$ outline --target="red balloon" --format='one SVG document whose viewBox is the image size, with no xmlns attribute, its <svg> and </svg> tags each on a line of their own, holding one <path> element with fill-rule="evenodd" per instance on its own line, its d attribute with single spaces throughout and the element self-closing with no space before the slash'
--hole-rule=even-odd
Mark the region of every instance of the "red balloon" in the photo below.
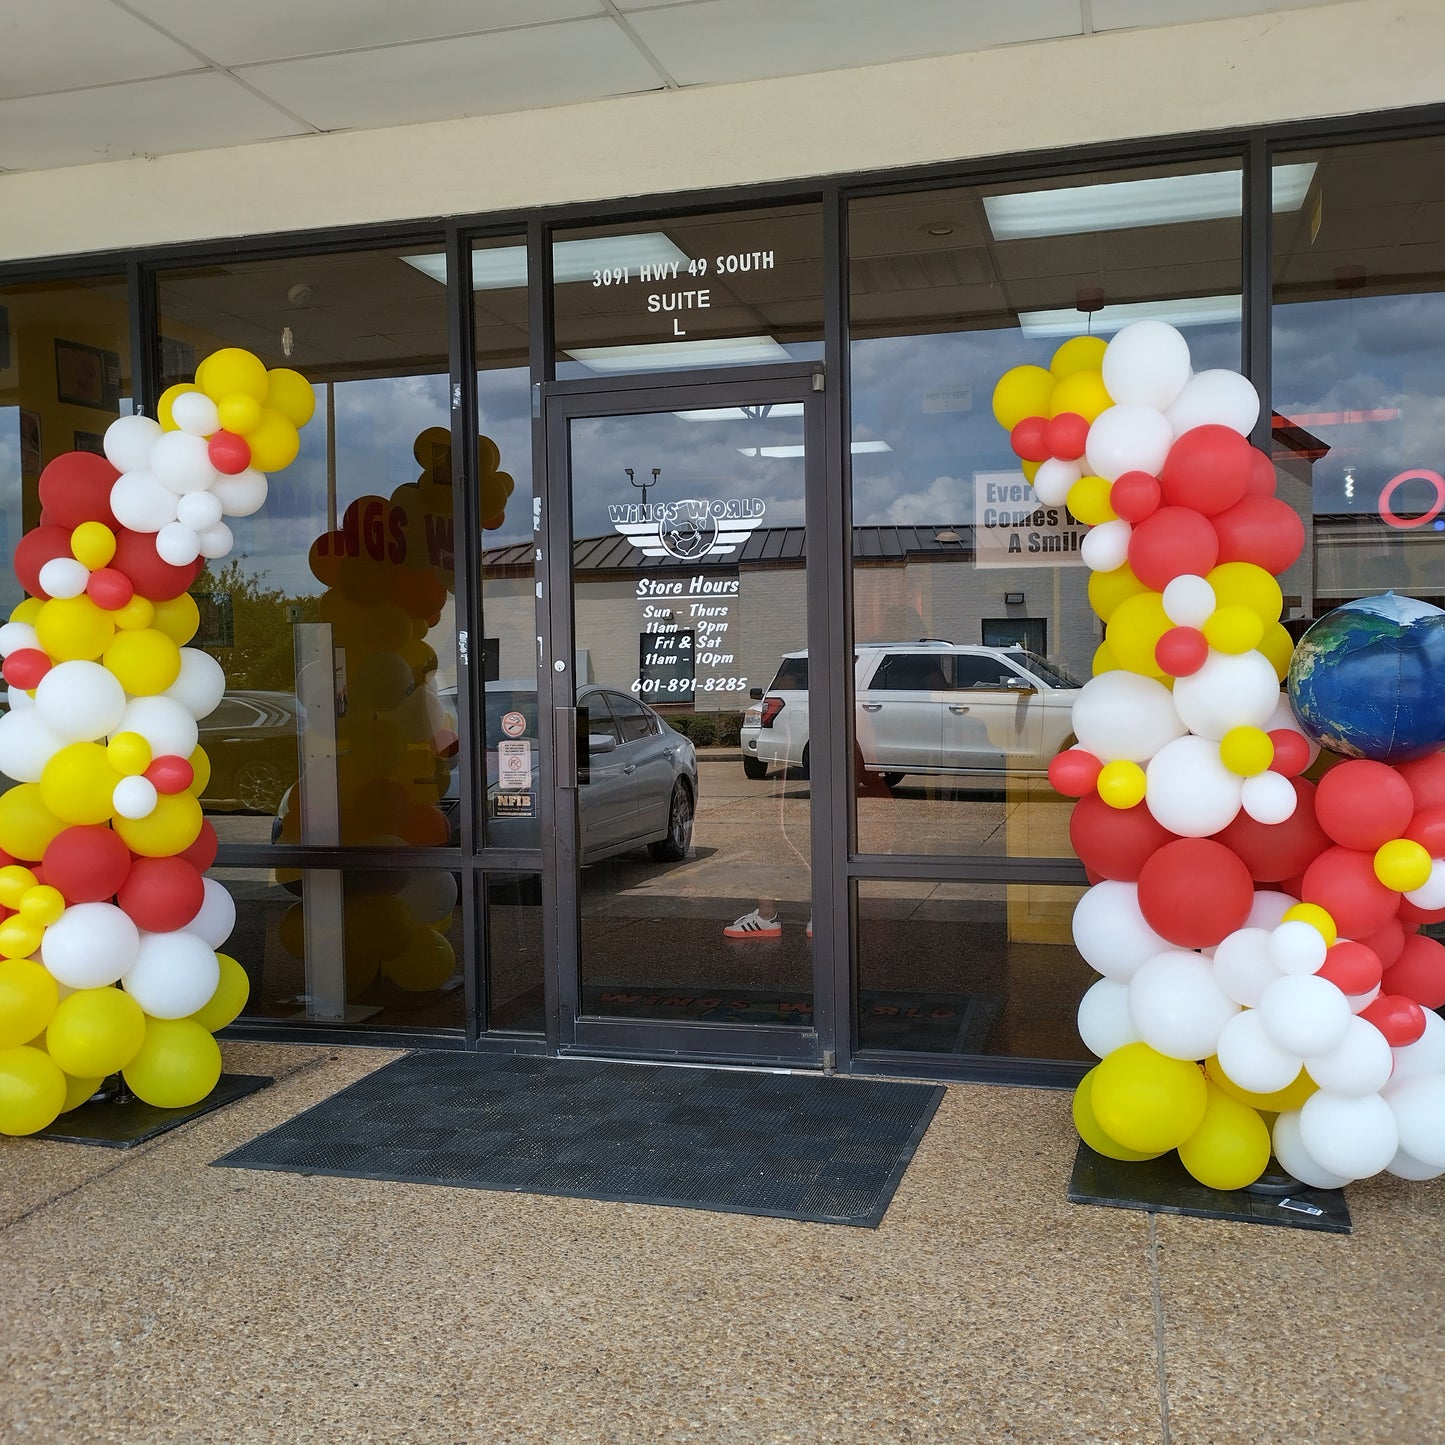
<svg viewBox="0 0 1445 1445">
<path fill-rule="evenodd" d="M 1208 839 L 1185 838 L 1167 844 L 1147 859 L 1138 877 L 1138 903 L 1146 922 L 1158 935 L 1183 948 L 1200 948 L 1217 944 L 1228 934 L 1244 926 L 1254 900 L 1253 880 L 1244 862 L 1224 844 Z"/>
<path fill-rule="evenodd" d="M 34 689 L 53 665 L 46 651 L 34 648 L 19 648 L 9 654 L 5 659 L 3 667 L 3 678 L 8 685 L 26 691 Z"/>
<path fill-rule="evenodd" d="M 182 928 L 196 916 L 204 901 L 204 885 L 201 873 L 182 857 L 136 857 L 128 877 L 117 892 L 116 903 L 143 931 L 168 932 Z"/>
<path fill-rule="evenodd" d="M 1316 815 L 1323 830 L 1341 847 L 1372 852 L 1386 842 L 1401 837 L 1409 825 L 1414 811 L 1414 801 L 1409 787 L 1395 769 L 1383 763 L 1365 760 L 1348 760 L 1333 767 L 1319 780 L 1315 801 Z"/>
<path fill-rule="evenodd" d="M 1445 807 L 1445 750 L 1411 762 L 1399 765 L 1397 770 L 1410 788 L 1418 809 Z"/>
<path fill-rule="evenodd" d="M 211 867 L 215 860 L 219 844 L 218 836 L 214 827 L 209 819 L 204 819 L 198 837 L 189 847 L 177 855 L 190 863 L 200 872 L 204 872 Z"/>
<path fill-rule="evenodd" d="M 1403 995 L 1428 1008 L 1437 1009 L 1445 1006 L 1445 945 L 1423 934 L 1413 934 L 1404 940 L 1402 951 L 1397 961 L 1385 971 L 1382 986 L 1389 993 Z"/>
<path fill-rule="evenodd" d="M 1136 576 L 1147 587 L 1160 592 L 1177 576 L 1189 574 L 1203 576 L 1217 564 L 1218 540 L 1209 521 L 1196 510 L 1175 506 L 1164 506 L 1133 528 L 1128 547 L 1128 562 Z"/>
<path fill-rule="evenodd" d="M 154 758 L 143 774 L 161 794 L 177 794 L 185 791 L 194 781 L 194 770 L 188 759 L 175 755 L 164 755 Z"/>
<path fill-rule="evenodd" d="M 1251 469 L 1246 485 L 1246 496 L 1273 496 L 1276 488 L 1276 470 L 1273 462 L 1267 454 L 1257 448 L 1251 447 Z"/>
<path fill-rule="evenodd" d="M 1301 894 L 1302 900 L 1320 905 L 1331 915 L 1341 935 L 1352 938 L 1363 938 L 1382 928 L 1400 907 L 1401 895 L 1380 883 L 1373 872 L 1373 854 L 1340 847 L 1331 847 L 1317 857 L 1305 870 Z"/>
<path fill-rule="evenodd" d="M 1109 504 L 1121 519 L 1136 525 L 1159 509 L 1162 498 L 1162 492 L 1158 479 L 1144 471 L 1129 471 L 1119 476 L 1112 485 L 1109 494 Z"/>
<path fill-rule="evenodd" d="M 132 599 L 135 589 L 130 579 L 123 573 L 111 567 L 103 567 L 91 573 L 86 590 L 92 601 L 105 610 L 116 611 L 126 606 Z"/>
<path fill-rule="evenodd" d="M 165 562 L 156 552 L 154 535 L 121 529 L 117 533 L 117 550 L 110 566 L 126 576 L 138 594 L 154 602 L 172 600 L 180 596 L 192 585 L 203 564 L 200 558 L 184 566 L 174 566 Z"/>
<path fill-rule="evenodd" d="M 1176 841 L 1176 836 L 1161 826 L 1152 816 L 1143 802 L 1127 810 L 1111 807 L 1096 795 L 1081 797 L 1070 817 L 1070 838 L 1076 852 L 1086 868 L 1106 878 L 1127 881 L 1136 880 L 1148 859 L 1166 844 Z"/>
<path fill-rule="evenodd" d="M 126 880 L 132 865 L 132 855 L 120 836 L 105 825 L 77 825 L 61 830 L 46 848 L 42 862 L 49 884 L 58 889 L 69 903 L 106 901 L 113 897 Z"/>
<path fill-rule="evenodd" d="M 1323 965 L 1318 972 L 1319 976 L 1334 984 L 1347 995 L 1356 996 L 1366 994 L 1381 982 L 1383 970 L 1379 956 L 1361 942 L 1343 939 L 1329 948 Z"/>
<path fill-rule="evenodd" d="M 1421 844 L 1433 858 L 1445 858 L 1445 806 L 1423 808 L 1416 812 L 1403 836 Z"/>
<path fill-rule="evenodd" d="M 1379 929 L 1358 940 L 1377 955 L 1385 968 L 1389 968 L 1399 957 L 1403 949 L 1408 933 L 1398 917 L 1391 919 Z"/>
<path fill-rule="evenodd" d="M 249 442 L 242 436 L 221 429 L 211 436 L 208 443 L 208 453 L 211 464 L 219 472 L 229 475 L 235 475 L 244 471 L 250 465 L 252 453 Z"/>
<path fill-rule="evenodd" d="M 1049 419 L 1045 432 L 1045 441 L 1051 455 L 1066 460 L 1076 460 L 1084 455 L 1089 427 L 1089 421 L 1080 414 L 1066 412 Z"/>
<path fill-rule="evenodd" d="M 1160 473 L 1160 480 L 1166 504 L 1189 508 L 1209 516 L 1225 511 L 1243 499 L 1253 465 L 1248 440 L 1229 427 L 1217 424 L 1205 424 L 1183 433 L 1175 442 Z"/>
<path fill-rule="evenodd" d="M 1422 1037 L 1426 1027 L 1425 1011 L 1413 1000 L 1401 996 L 1383 993 L 1361 1011 L 1360 1016 L 1376 1027 L 1393 1048 L 1404 1047 Z"/>
<path fill-rule="evenodd" d="M 1051 786 L 1064 796 L 1082 797 L 1093 792 L 1103 765 L 1101 760 L 1081 747 L 1072 747 L 1057 754 L 1049 764 L 1048 775 Z"/>
<path fill-rule="evenodd" d="M 1310 743 L 1303 735 L 1291 729 L 1283 728 L 1270 731 L 1268 735 L 1274 746 L 1274 756 L 1268 769 L 1291 778 L 1299 776 L 1310 763 Z"/>
<path fill-rule="evenodd" d="M 1156 645 L 1155 654 L 1156 663 L 1163 672 L 1174 677 L 1189 676 L 1201 669 L 1208 659 L 1209 645 L 1203 633 L 1194 627 L 1176 626 L 1166 631 Z"/>
<path fill-rule="evenodd" d="M 1037 462 L 1045 461 L 1052 455 L 1045 438 L 1049 420 L 1040 415 L 1023 418 L 1010 432 L 1010 444 L 1012 449 L 1021 459 Z"/>
<path fill-rule="evenodd" d="M 113 530 L 119 525 L 110 507 L 110 491 L 120 474 L 105 456 L 84 452 L 69 452 L 56 457 L 42 471 L 38 485 L 39 496 L 43 507 L 56 524 L 71 530 L 85 521 L 99 521 Z"/>
<path fill-rule="evenodd" d="M 1300 876 L 1311 863 L 1331 846 L 1331 841 L 1316 822 L 1314 811 L 1314 784 L 1302 778 L 1291 778 L 1298 799 L 1291 817 L 1278 824 L 1261 824 L 1241 811 L 1229 825 L 1213 836 L 1242 859 L 1255 881 L 1263 883 L 1282 883 Z M 1287 887 L 1282 890 L 1300 896 L 1292 889 Z"/>
<path fill-rule="evenodd" d="M 1211 519 L 1218 541 L 1218 562 L 1240 561 L 1251 562 L 1278 576 L 1287 570 L 1302 554 L 1305 539 L 1303 522 L 1294 509 L 1281 499 L 1271 496 L 1250 495 Z"/>
<path fill-rule="evenodd" d="M 24 534 L 14 549 L 13 564 L 15 573 L 27 593 L 43 600 L 49 600 L 49 594 L 40 585 L 39 574 L 42 567 L 51 560 L 71 557 L 69 528 L 51 525 L 41 525 Z"/>
<path fill-rule="evenodd" d="M 1399 908 L 1398 915 L 1402 923 L 1417 926 L 1445 921 L 1445 907 L 1429 910 L 1418 907 L 1409 900 L 1402 897 Z"/>
</svg>

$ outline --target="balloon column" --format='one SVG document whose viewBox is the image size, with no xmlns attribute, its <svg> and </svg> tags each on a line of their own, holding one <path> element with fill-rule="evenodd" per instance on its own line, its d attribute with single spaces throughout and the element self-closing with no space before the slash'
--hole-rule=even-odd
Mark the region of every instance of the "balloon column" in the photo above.
<svg viewBox="0 0 1445 1445">
<path fill-rule="evenodd" d="M 1248 379 L 1228 371 L 1193 372 L 1186 339 L 1161 321 L 1128 325 L 1111 340 L 1075 337 L 1057 350 L 1049 367 L 1017 367 L 999 380 L 993 406 L 1044 505 L 1065 505 L 1088 529 L 1081 548 L 1104 637 L 1072 713 L 1077 744 L 1053 759 L 1049 774 L 1055 789 L 1076 799 L 1069 831 L 1092 882 L 1073 915 L 1074 941 L 1100 977 L 1079 1005 L 1080 1036 L 1100 1059 L 1074 1095 L 1074 1122 L 1091 1148 L 1120 1160 L 1145 1160 L 1175 1149 L 1193 1177 L 1218 1190 L 1244 1187 L 1265 1172 L 1272 1151 L 1284 1169 L 1308 1185 L 1331 1188 L 1384 1170 L 1414 1180 L 1445 1173 L 1445 989 L 1445 947 L 1418 931 L 1445 914 L 1445 613 L 1390 594 L 1340 608 L 1306 631 L 1297 650 L 1284 626 L 1278 578 L 1302 553 L 1303 522 L 1275 493 L 1274 465 L 1248 442 L 1260 405 Z M 1324 747 L 1330 765 L 1317 784 L 1302 776 Z"/>
<path fill-rule="evenodd" d="M 224 886 L 204 876 L 218 843 L 198 801 L 210 774 L 197 725 L 223 697 L 226 679 L 218 662 L 189 643 L 200 621 L 188 591 L 206 558 L 223 558 L 234 542 L 225 518 L 251 515 L 266 501 L 268 472 L 290 464 L 314 405 L 310 385 L 294 370 L 269 370 L 250 352 L 225 348 L 204 360 L 193 383 L 172 387 L 161 398 L 158 418 L 120 417 L 104 433 L 104 456 L 75 452 L 54 458 L 39 477 L 40 522 L 15 548 L 14 568 L 28 595 L 0 628 L 9 710 L 0 721 L 0 769 L 17 783 L 0 800 L 0 1134 L 32 1134 L 92 1095 L 103 1077 L 120 1071 L 135 1094 L 157 1107 L 183 1107 L 211 1092 L 222 1064 L 213 1033 L 240 1013 L 248 993 L 246 973 L 219 949 L 234 928 L 235 906 Z"/>
</svg>

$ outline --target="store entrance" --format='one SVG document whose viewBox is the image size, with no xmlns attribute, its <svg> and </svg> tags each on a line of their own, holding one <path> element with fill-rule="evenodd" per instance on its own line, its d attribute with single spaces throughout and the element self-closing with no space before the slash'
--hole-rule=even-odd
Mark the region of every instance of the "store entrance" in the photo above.
<svg viewBox="0 0 1445 1445">
<path fill-rule="evenodd" d="M 556 383 L 545 400 L 552 504 L 544 526 L 551 647 L 542 662 L 551 684 L 559 1045 L 563 1050 L 810 1064 L 821 1061 L 832 1001 L 815 959 L 814 805 L 808 720 L 811 570 L 822 548 L 808 546 L 821 491 L 821 370 L 791 367 L 753 379 L 700 377 L 694 382 Z M 762 717 L 752 695 L 789 669 L 796 693 L 776 715 Z"/>
</svg>

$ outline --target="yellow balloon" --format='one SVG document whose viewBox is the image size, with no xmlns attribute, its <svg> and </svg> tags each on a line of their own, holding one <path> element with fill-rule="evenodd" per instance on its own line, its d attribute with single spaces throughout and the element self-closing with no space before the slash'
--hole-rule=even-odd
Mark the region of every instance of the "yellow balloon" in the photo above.
<svg viewBox="0 0 1445 1445">
<path fill-rule="evenodd" d="M 1021 460 L 1019 464 L 1027 482 L 1032 484 L 1043 462 Z"/>
<path fill-rule="evenodd" d="M 1256 612 L 1241 605 L 1230 605 L 1217 608 L 1205 622 L 1201 630 L 1211 647 L 1224 653 L 1239 654 L 1256 650 L 1263 638 L 1264 626 Z"/>
<path fill-rule="evenodd" d="M 1146 777 L 1143 768 L 1131 761 L 1116 760 L 1103 765 L 1097 780 L 1097 791 L 1101 800 L 1109 806 L 1121 810 L 1132 808 L 1145 799 Z"/>
<path fill-rule="evenodd" d="M 133 696 L 155 695 L 164 692 L 180 676 L 181 658 L 179 647 L 173 639 L 157 628 L 119 631 L 102 656 L 102 663 L 120 682 L 127 693 Z"/>
<path fill-rule="evenodd" d="M 1156 1154 L 1176 1147 L 1197 1130 L 1204 1116 L 1207 1097 L 1206 1081 L 1196 1063 L 1167 1058 L 1140 1041 L 1114 1050 L 1096 1068 L 1092 1096 L 1095 1115 L 1106 1134 L 1128 1148 Z"/>
<path fill-rule="evenodd" d="M 193 781 L 186 791 L 199 799 L 204 795 L 212 774 L 212 766 L 207 752 L 199 744 L 188 759 L 193 771 Z"/>
<path fill-rule="evenodd" d="M 66 900 L 59 890 L 49 885 L 39 885 L 27 891 L 20 901 L 20 915 L 28 921 L 42 928 L 49 926 L 58 920 L 66 908 Z"/>
<path fill-rule="evenodd" d="M 1258 1094 L 1242 1089 L 1226 1075 L 1215 1056 L 1210 1056 L 1204 1063 L 1205 1072 L 1210 1082 L 1240 1102 L 1260 1112 L 1276 1113 L 1297 1110 L 1319 1088 L 1303 1068 L 1294 1081 L 1281 1090 L 1266 1094 Z"/>
<path fill-rule="evenodd" d="M 66 1098 L 61 1113 L 68 1113 L 90 1100 L 100 1087 L 103 1076 L 87 1077 L 75 1077 L 66 1075 Z"/>
<path fill-rule="evenodd" d="M 1069 413 L 1081 415 L 1091 423 L 1104 411 L 1110 408 L 1114 403 L 1106 388 L 1100 371 L 1091 369 L 1072 372 L 1057 383 L 1050 398 L 1049 413 L 1051 417 Z"/>
<path fill-rule="evenodd" d="M 27 959 L 39 950 L 42 939 L 43 927 L 19 915 L 14 915 L 0 922 L 0 958 L 11 960 Z"/>
<path fill-rule="evenodd" d="M 1055 377 L 1060 379 L 1081 371 L 1092 371 L 1101 372 L 1103 359 L 1107 344 L 1103 337 L 1085 335 L 1071 338 L 1063 343 L 1055 352 L 1050 363 L 1050 371 Z"/>
<path fill-rule="evenodd" d="M 66 1100 L 65 1077 L 60 1068 L 47 1054 L 36 1048 L 21 1046 L 0 1049 L 0 1134 L 15 1136 L 31 1135 L 45 1128 L 57 1118 Z"/>
<path fill-rule="evenodd" d="M 16 957 L 0 962 L 0 1048 L 11 1048 L 27 1043 L 47 1027 L 59 1001 L 59 994 L 55 979 L 41 964 L 26 957 Z"/>
<path fill-rule="evenodd" d="M 160 397 L 157 409 L 157 419 L 162 428 L 167 431 L 178 429 L 173 417 L 172 409 L 174 402 L 179 396 L 201 390 L 200 386 L 189 383 L 177 383 L 167 388 Z"/>
<path fill-rule="evenodd" d="M 32 870 L 19 864 L 12 864 L 0 868 L 0 906 L 12 910 L 18 909 L 26 893 L 37 886 L 38 881 Z"/>
<path fill-rule="evenodd" d="M 220 1050 L 211 1034 L 193 1018 L 169 1019 L 151 1018 L 147 1020 L 144 1040 L 138 1052 L 122 1071 L 126 1082 L 135 1094 L 147 1103 L 159 1108 L 180 1108 L 198 1102 L 212 1091 L 220 1076 L 222 1064 Z"/>
<path fill-rule="evenodd" d="M 1398 838 L 1384 843 L 1374 854 L 1374 874 L 1385 887 L 1402 893 L 1421 888 L 1429 881 L 1432 871 L 1432 858 L 1427 849 L 1417 842 L 1406 838 Z"/>
<path fill-rule="evenodd" d="M 199 627 L 199 610 L 195 599 L 188 593 L 183 593 L 178 597 L 153 604 L 153 624 L 148 622 L 178 645 L 183 646 L 194 637 Z"/>
<path fill-rule="evenodd" d="M 1283 606 L 1282 590 L 1276 578 L 1263 568 L 1251 563 L 1235 561 L 1217 565 L 1205 576 L 1215 593 L 1217 607 L 1237 606 L 1244 607 L 1255 613 L 1265 627 L 1279 621 Z"/>
<path fill-rule="evenodd" d="M 48 844 L 68 825 L 45 806 L 40 783 L 22 783 L 0 794 L 0 848 L 13 857 L 39 862 Z"/>
<path fill-rule="evenodd" d="M 384 962 L 383 970 L 391 980 L 406 990 L 419 992 L 439 989 L 454 975 L 456 963 L 454 950 L 445 936 L 425 927 L 416 930 L 403 952 Z"/>
<path fill-rule="evenodd" d="M 1180 1159 L 1191 1175 L 1207 1187 L 1222 1190 L 1241 1189 L 1257 1180 L 1265 1171 L 1271 1154 L 1270 1133 L 1258 1112 L 1210 1083 L 1203 1117 L 1197 1130 L 1177 1147 Z"/>
<path fill-rule="evenodd" d="M 248 999 L 250 990 L 249 979 L 244 969 L 234 958 L 218 952 L 217 956 L 220 967 L 220 978 L 215 992 L 207 1003 L 190 1017 L 212 1034 L 233 1021 L 242 1011 Z"/>
<path fill-rule="evenodd" d="M 261 400 L 245 392 L 235 392 L 220 399 L 218 405 L 218 415 L 223 429 L 236 434 L 244 436 L 253 431 L 261 422 L 263 411 Z"/>
<path fill-rule="evenodd" d="M 138 1003 L 127 993 L 111 986 L 77 990 L 61 1000 L 47 1029 L 46 1040 L 49 1056 L 68 1074 L 85 1077 L 109 1075 L 126 1067 L 141 1047 L 146 1031 L 146 1017 Z"/>
<path fill-rule="evenodd" d="M 315 394 L 310 383 L 300 373 L 288 368 L 275 368 L 268 372 L 268 388 L 265 398 L 265 406 L 283 416 L 298 428 L 304 426 L 315 412 Z"/>
<path fill-rule="evenodd" d="M 167 857 L 185 851 L 199 836 L 203 820 L 201 808 L 197 798 L 188 791 L 175 794 L 159 794 L 154 811 L 146 817 L 133 819 L 116 816 L 113 827 L 133 853 L 146 857 Z"/>
<path fill-rule="evenodd" d="M 1129 597 L 1137 595 L 1148 590 L 1126 563 L 1110 572 L 1090 572 L 1087 586 L 1090 605 L 1101 620 L 1107 622 L 1119 604 Z"/>
<path fill-rule="evenodd" d="M 261 420 L 247 438 L 252 451 L 252 465 L 258 470 L 269 473 L 283 469 L 294 460 L 299 450 L 299 435 L 294 424 L 278 412 L 263 408 Z"/>
<path fill-rule="evenodd" d="M 1338 940 L 1338 927 L 1332 915 L 1325 909 L 1317 904 L 1302 902 L 1293 905 L 1285 911 L 1281 921 L 1299 921 L 1307 923 L 1313 927 L 1324 937 L 1327 947 L 1332 947 Z"/>
<path fill-rule="evenodd" d="M 1055 377 L 1044 368 L 1032 365 L 1013 367 L 1001 377 L 994 390 L 992 401 L 994 415 L 999 424 L 1010 432 L 1021 421 L 1028 417 L 1049 415 L 1050 398 L 1056 385 Z"/>
<path fill-rule="evenodd" d="M 264 399 L 269 385 L 265 365 L 251 352 L 240 348 L 228 347 L 213 353 L 204 360 L 197 372 L 197 383 L 216 403 L 233 393 L 246 393 L 260 401 Z"/>
<path fill-rule="evenodd" d="M 137 594 L 123 607 L 109 614 L 117 628 L 131 630 L 151 627 L 156 617 L 156 604 Z"/>
<path fill-rule="evenodd" d="M 65 745 L 45 763 L 40 782 L 41 796 L 46 807 L 57 817 L 70 824 L 97 824 L 107 822 L 113 815 L 113 792 L 122 777 L 110 763 L 105 746 L 94 742 L 79 742 Z"/>
<path fill-rule="evenodd" d="M 1287 675 L 1295 644 L 1289 632 L 1282 623 L 1276 623 L 1266 629 L 1258 648 L 1272 665 L 1278 679 L 1283 682 Z"/>
<path fill-rule="evenodd" d="M 71 598 L 55 598 L 45 602 L 36 618 L 35 627 L 39 645 L 55 662 L 75 660 L 95 661 L 99 658 L 115 635 L 115 623 L 110 614 L 95 604 L 86 594 Z"/>
<path fill-rule="evenodd" d="M 1110 505 L 1109 498 L 1111 484 L 1102 477 L 1085 476 L 1072 485 L 1067 495 L 1068 510 L 1078 520 L 1089 525 L 1097 525 L 1117 518 L 1117 514 Z"/>
<path fill-rule="evenodd" d="M 1274 745 L 1266 732 L 1254 726 L 1238 726 L 1226 732 L 1220 744 L 1220 757 L 1226 768 L 1239 776 L 1248 777 L 1264 772 L 1269 768 L 1274 756 Z"/>
<path fill-rule="evenodd" d="M 108 565 L 115 555 L 116 543 L 115 533 L 101 522 L 92 520 L 80 523 L 72 532 L 70 543 L 72 555 L 90 570 L 94 571 Z"/>
<path fill-rule="evenodd" d="M 8 620 L 25 623 L 33 626 L 45 603 L 41 599 L 33 597 L 25 597 L 11 612 Z"/>
<path fill-rule="evenodd" d="M 1092 1092 L 1097 1069 L 1096 1065 L 1081 1080 L 1073 1095 L 1073 1116 L 1076 1128 L 1083 1142 L 1097 1153 L 1122 1161 L 1135 1162 L 1157 1157 L 1157 1153 L 1148 1153 L 1126 1148 L 1106 1134 L 1095 1116 L 1092 1099 Z"/>
<path fill-rule="evenodd" d="M 1155 658 L 1155 649 L 1161 637 L 1173 625 L 1164 611 L 1161 594 L 1151 591 L 1145 591 L 1123 600 L 1113 612 L 1106 625 L 1106 640 L 1121 668 L 1152 677 L 1163 676 Z"/>
<path fill-rule="evenodd" d="M 1091 665 L 1091 675 L 1095 676 L 1118 670 L 1123 670 L 1106 642 L 1101 642 L 1094 652 Z"/>
<path fill-rule="evenodd" d="M 123 776 L 134 776 L 145 772 L 154 758 L 150 742 L 141 734 L 126 730 L 111 737 L 106 747 L 107 756 L 113 768 Z"/>
</svg>

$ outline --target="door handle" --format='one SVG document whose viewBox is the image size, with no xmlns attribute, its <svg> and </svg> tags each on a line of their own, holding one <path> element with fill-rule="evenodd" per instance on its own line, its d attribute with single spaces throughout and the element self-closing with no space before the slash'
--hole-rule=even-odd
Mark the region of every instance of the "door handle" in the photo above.
<svg viewBox="0 0 1445 1445">
<path fill-rule="evenodd" d="M 554 707 L 553 720 L 556 786 L 561 790 L 575 791 L 580 783 L 589 780 L 580 765 L 577 750 L 578 733 L 576 708 L 571 707 Z"/>
<path fill-rule="evenodd" d="M 634 773 L 636 770 L 636 764 L 630 763 L 623 766 L 621 770 L 623 774 L 628 775 Z"/>
<path fill-rule="evenodd" d="M 882 704 L 876 703 L 862 703 L 862 708 L 865 712 L 874 713 L 881 710 Z"/>
<path fill-rule="evenodd" d="M 966 705 L 949 705 L 949 711 L 954 714 L 959 715 L 968 713 L 971 709 Z"/>
</svg>

